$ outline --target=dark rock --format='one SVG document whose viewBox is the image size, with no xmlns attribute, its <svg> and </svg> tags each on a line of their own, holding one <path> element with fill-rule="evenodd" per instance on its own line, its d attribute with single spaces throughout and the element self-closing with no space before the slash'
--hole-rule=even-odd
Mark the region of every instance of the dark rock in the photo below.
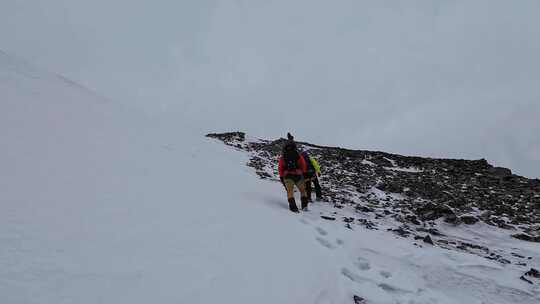
<svg viewBox="0 0 540 304">
<path fill-rule="evenodd" d="M 377 185 L 376 187 L 381 190 L 390 193 L 401 193 L 403 190 L 403 186 L 396 182 L 387 182 Z"/>
<path fill-rule="evenodd" d="M 450 196 L 450 198 L 449 205 L 454 208 L 465 208 L 468 203 L 468 202 L 465 198 L 461 197 L 456 198 L 452 196 Z"/>
<path fill-rule="evenodd" d="M 346 223 L 350 223 L 354 221 L 354 218 L 350 217 L 343 217 L 343 221 Z"/>
<path fill-rule="evenodd" d="M 417 228 L 416 230 L 420 232 L 425 232 L 435 236 L 445 236 L 440 231 L 435 228 Z"/>
<path fill-rule="evenodd" d="M 366 228 L 370 230 L 378 230 L 376 224 L 366 219 L 358 219 L 359 224 L 363 225 Z"/>
<path fill-rule="evenodd" d="M 497 176 L 504 177 L 511 176 L 512 174 L 511 170 L 506 168 L 500 167 L 494 167 L 487 170 L 492 174 Z"/>
<path fill-rule="evenodd" d="M 448 223 L 455 224 L 459 222 L 458 218 L 456 214 L 452 212 L 453 213 L 446 214 L 444 217 L 444 221 Z"/>
<path fill-rule="evenodd" d="M 540 272 L 536 269 L 532 268 L 527 272 L 526 271 L 525 275 L 528 276 L 536 278 L 540 278 Z"/>
<path fill-rule="evenodd" d="M 322 215 L 324 216 L 320 216 L 321 218 L 327 220 L 331 220 L 332 221 L 336 219 L 335 217 L 326 216 Z"/>
<path fill-rule="evenodd" d="M 474 216 L 470 216 L 466 215 L 467 216 L 461 216 L 460 218 L 461 222 L 466 223 L 464 224 L 471 225 L 476 223 L 480 220 Z"/>
<path fill-rule="evenodd" d="M 527 279 L 527 278 L 524 277 L 526 276 L 521 276 L 520 279 L 530 284 L 534 284 L 533 283 L 532 281 Z"/>
<path fill-rule="evenodd" d="M 402 237 L 408 237 L 411 233 L 411 232 L 406 230 L 402 227 L 398 227 L 400 228 L 392 229 L 388 229 L 388 230 L 393 232 Z"/>
<path fill-rule="evenodd" d="M 508 229 L 513 229 L 513 227 L 507 224 L 505 220 L 501 218 L 495 218 L 497 219 L 493 219 L 493 221 L 499 228 Z"/>
<path fill-rule="evenodd" d="M 413 224 L 417 225 L 421 225 L 420 220 L 419 222 L 417 216 L 413 215 L 409 215 L 405 217 L 406 220 Z"/>
<path fill-rule="evenodd" d="M 364 298 L 360 297 L 356 295 L 353 296 L 354 304 L 365 304 L 367 303 Z"/>
<path fill-rule="evenodd" d="M 426 243 L 433 245 L 434 245 L 434 243 L 430 236 L 428 235 L 427 235 L 423 238 L 423 242 Z"/>
<path fill-rule="evenodd" d="M 467 250 L 467 248 L 479 250 L 486 252 L 484 253 L 489 253 L 489 249 L 488 248 L 483 246 L 465 242 L 461 242 L 458 248 L 462 249 Z M 491 255 L 498 259 L 502 257 L 493 253 Z"/>
<path fill-rule="evenodd" d="M 241 141 L 241 142 L 245 141 L 245 133 L 243 132 L 230 132 L 226 133 L 210 133 L 206 135 L 206 137 L 219 139 L 225 142 L 237 141 Z"/>
<path fill-rule="evenodd" d="M 444 216 L 453 218 L 457 215 L 453 212 L 451 208 L 445 205 L 440 205 L 430 202 L 421 207 L 416 209 L 416 213 L 422 221 L 428 221 L 435 220 Z"/>
<path fill-rule="evenodd" d="M 357 210 L 361 212 L 369 213 L 370 212 L 374 212 L 374 209 L 372 208 L 370 208 L 366 206 L 360 205 L 358 205 L 354 208 Z"/>
<path fill-rule="evenodd" d="M 538 236 L 531 236 L 527 234 L 521 233 L 519 234 L 515 234 L 511 236 L 514 237 L 514 238 L 526 241 L 533 242 L 540 242 L 540 237 Z"/>
</svg>

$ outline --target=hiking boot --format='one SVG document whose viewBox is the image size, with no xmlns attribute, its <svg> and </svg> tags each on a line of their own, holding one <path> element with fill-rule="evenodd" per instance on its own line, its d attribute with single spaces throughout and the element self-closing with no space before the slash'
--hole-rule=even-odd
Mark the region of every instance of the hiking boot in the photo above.
<svg viewBox="0 0 540 304">
<path fill-rule="evenodd" d="M 289 200 L 288 198 L 290 212 L 291 211 L 296 213 L 300 212 L 299 211 L 294 198 L 290 198 Z"/>
<path fill-rule="evenodd" d="M 306 197 L 301 197 L 301 204 L 302 210 L 305 210 L 307 208 L 308 204 L 308 198 Z"/>
</svg>

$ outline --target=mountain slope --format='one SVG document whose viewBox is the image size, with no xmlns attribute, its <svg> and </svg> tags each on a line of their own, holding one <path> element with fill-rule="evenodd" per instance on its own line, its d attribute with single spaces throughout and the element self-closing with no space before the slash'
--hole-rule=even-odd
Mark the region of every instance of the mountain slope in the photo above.
<svg viewBox="0 0 540 304">
<path fill-rule="evenodd" d="M 513 265 L 505 265 L 466 253 L 450 251 L 437 247 L 420 247 L 387 231 L 355 227 L 354 231 L 320 218 L 320 213 L 331 212 L 333 206 L 323 202 L 312 205 L 311 211 L 295 215 L 287 210 L 284 192 L 279 184 L 262 180 L 243 166 L 248 158 L 192 131 L 202 126 L 180 125 L 173 121 L 153 121 L 102 99 L 73 82 L 40 70 L 3 53 L 0 57 L 0 137 L 2 141 L 0 152 L 0 224 L 0 291 L 3 303 L 352 303 L 472 303 L 536 303 L 539 298 L 538 284 L 529 284 L 518 279 L 523 271 Z M 451 230 L 456 234 L 485 236 L 494 242 L 502 240 L 500 231 L 479 227 L 475 231 Z M 538 248 L 518 240 L 504 239 L 506 247 L 520 246 L 538 264 Z"/>
<path fill-rule="evenodd" d="M 269 208 L 260 200 L 280 201 L 281 197 L 278 187 L 269 192 L 266 185 L 234 166 L 244 159 L 186 129 L 179 130 L 148 121 L 114 104 L 106 103 L 71 83 L 2 54 L 0 84 L 2 93 L 0 131 L 3 147 L 0 152 L 0 173 L 1 210 L 0 292 L 4 303 L 97 303 L 149 303 L 205 303 L 221 301 L 230 302 L 288 303 L 313 302 L 312 290 L 331 288 L 332 283 L 320 280 L 329 270 L 323 252 L 317 252 L 318 246 L 303 235 L 302 224 L 288 219 L 289 213 Z M 300 259 L 303 251 L 309 252 L 308 258 Z"/>
<path fill-rule="evenodd" d="M 309 217 L 318 226 L 322 219 L 330 222 L 325 225 L 334 229 L 332 234 L 365 234 L 365 230 L 388 232 L 379 236 L 384 240 L 377 250 L 378 241 L 363 235 L 361 240 L 370 240 L 348 253 L 352 256 L 364 251 L 375 253 L 371 260 L 362 255 L 353 258 L 353 262 L 361 271 L 359 275 L 344 267 L 342 273 L 356 283 L 369 282 L 390 293 L 400 294 L 399 299 L 425 300 L 426 293 L 441 291 L 441 281 L 452 281 L 456 276 L 472 282 L 461 301 L 469 302 L 475 299 L 492 303 L 508 303 L 535 299 L 538 295 L 538 285 L 529 286 L 530 293 L 509 288 L 512 280 L 521 280 L 527 284 L 538 284 L 538 246 L 532 242 L 538 242 L 540 227 L 537 220 L 540 194 L 539 181 L 511 174 L 510 169 L 493 167 L 484 160 L 463 160 L 410 157 L 387 153 L 320 146 L 303 142 L 297 142 L 300 149 L 317 158 L 322 167 L 322 185 L 324 201 L 311 207 L 317 212 Z M 237 150 L 245 152 L 250 158 L 246 165 L 253 168 L 261 179 L 278 181 L 276 161 L 286 140 L 282 138 L 273 141 L 251 138 L 240 132 L 207 134 L 207 137 L 218 139 Z M 402 271 L 410 264 L 431 269 L 421 273 L 421 279 L 414 278 L 414 270 L 409 269 L 403 281 L 389 287 L 375 277 L 364 277 L 364 272 L 374 260 L 385 265 L 392 264 L 386 259 L 377 259 L 394 251 L 400 252 L 393 257 L 400 260 L 400 264 L 393 267 L 382 267 L 378 274 L 389 279 L 396 268 Z M 390 232 L 409 240 L 415 246 L 422 249 L 392 248 L 396 244 L 389 244 Z M 428 285 L 434 290 L 399 289 L 412 280 L 419 286 Z M 448 286 L 452 291 L 444 290 L 450 303 L 458 299 L 454 291 L 464 287 Z M 501 277 L 488 283 L 479 277 L 485 271 Z M 337 246 L 317 237 L 323 246 L 333 249 L 343 246 L 343 239 L 338 239 Z M 505 291 L 494 296 L 493 291 L 481 295 L 479 285 Z M 475 255 L 491 262 L 485 263 L 478 261 L 462 264 L 469 259 L 468 255 Z M 456 251 L 459 263 L 445 262 L 447 257 L 453 257 Z M 326 228 L 315 227 L 322 236 L 327 236 Z M 435 251 L 422 252 L 426 246 L 440 249 Z M 362 291 L 363 295 L 373 295 L 368 291 Z M 439 256 L 445 250 L 453 252 Z M 401 254 L 408 251 L 406 259 Z M 337 263 L 346 262 L 347 257 Z M 439 262 L 448 266 L 442 268 Z"/>
</svg>

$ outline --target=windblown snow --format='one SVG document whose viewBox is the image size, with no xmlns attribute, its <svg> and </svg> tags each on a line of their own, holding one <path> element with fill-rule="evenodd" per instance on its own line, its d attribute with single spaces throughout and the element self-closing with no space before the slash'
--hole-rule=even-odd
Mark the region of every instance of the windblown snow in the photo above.
<svg viewBox="0 0 540 304">
<path fill-rule="evenodd" d="M 309 211 L 296 215 L 288 211 L 282 187 L 278 184 L 260 179 L 244 165 L 248 157 L 190 130 L 188 124 L 179 129 L 177 122 L 155 121 L 103 98 L 63 77 L 37 69 L 4 53 L 0 53 L 0 169 L 0 303 L 355 303 L 539 303 L 540 285 L 518 280 L 524 269 L 514 265 L 504 265 L 473 255 L 450 251 L 437 247 L 415 245 L 386 231 L 349 230 L 319 217 L 319 213 L 331 207 L 323 202 L 314 203 Z M 481 238 L 531 257 L 530 266 L 540 266 L 540 249 L 537 244 L 502 237 L 502 233 L 480 225 L 444 231 L 467 238 Z"/>
</svg>

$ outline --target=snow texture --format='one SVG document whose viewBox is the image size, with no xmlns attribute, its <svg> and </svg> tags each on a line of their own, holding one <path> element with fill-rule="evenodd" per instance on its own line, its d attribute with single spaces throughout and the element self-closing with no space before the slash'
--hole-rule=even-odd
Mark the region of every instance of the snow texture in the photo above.
<svg viewBox="0 0 540 304">
<path fill-rule="evenodd" d="M 243 165 L 247 157 L 195 132 L 187 125 L 179 129 L 178 122 L 154 121 L 108 101 L 72 81 L 40 70 L 2 53 L 0 57 L 0 136 L 2 144 L 0 151 L 0 224 L 0 294 L 2 303 L 278 303 L 353 303 L 361 298 L 370 303 L 535 303 L 540 300 L 540 288 L 518 279 L 523 269 L 514 265 L 504 265 L 473 255 L 432 247 L 419 247 L 386 231 L 361 229 L 349 230 L 319 217 L 319 213 L 331 207 L 322 201 L 311 205 L 310 211 L 295 215 L 288 211 L 283 190 L 278 183 L 261 180 Z M 478 235 L 500 246 L 515 248 L 521 253 L 532 257 L 531 265 L 540 265 L 540 250 L 537 245 L 500 237 L 494 229 L 481 227 L 449 229 L 444 232 L 468 238 Z"/>
</svg>

